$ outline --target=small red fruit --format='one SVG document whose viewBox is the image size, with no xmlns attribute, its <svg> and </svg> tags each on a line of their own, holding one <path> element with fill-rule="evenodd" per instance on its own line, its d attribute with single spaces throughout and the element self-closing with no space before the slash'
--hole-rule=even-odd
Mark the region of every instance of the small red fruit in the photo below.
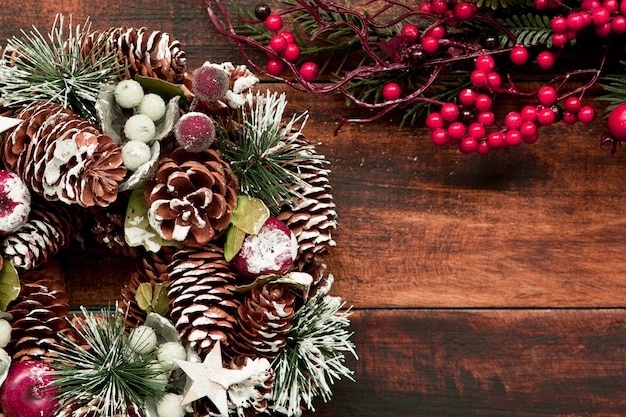
<svg viewBox="0 0 626 417">
<path fill-rule="evenodd" d="M 550 106 L 556 102 L 557 98 L 557 92 L 555 88 L 551 86 L 544 86 L 539 89 L 537 96 L 540 103 L 544 106 Z"/>
<path fill-rule="evenodd" d="M 415 42 L 419 37 L 419 31 L 418 27 L 412 24 L 407 24 L 402 27 L 401 31 L 401 35 L 405 37 L 409 42 Z"/>
<path fill-rule="evenodd" d="M 582 123 L 587 124 L 591 123 L 595 118 L 595 111 L 592 106 L 586 105 L 581 108 L 577 115 L 577 119 Z"/>
<path fill-rule="evenodd" d="M 289 43 L 291 44 L 288 44 L 284 52 L 283 51 L 283 56 L 288 60 L 294 62 L 292 61 L 296 61 L 299 58 L 300 54 L 300 48 L 297 44 L 293 43 Z"/>
<path fill-rule="evenodd" d="M 478 141 L 473 137 L 465 137 L 460 143 L 459 141 L 458 147 L 462 154 L 470 154 L 476 151 L 478 147 Z"/>
<path fill-rule="evenodd" d="M 316 80 L 319 75 L 319 68 L 316 63 L 310 62 L 306 62 L 301 66 L 300 70 L 300 74 L 303 79 L 308 82 L 312 82 Z"/>
<path fill-rule="evenodd" d="M 421 43 L 423 49 L 426 53 L 430 53 L 430 54 L 434 53 L 438 50 L 439 46 L 439 42 L 438 41 L 435 37 L 431 36 L 426 36 L 422 38 Z"/>
<path fill-rule="evenodd" d="M 279 54 L 282 54 L 286 49 L 289 43 L 285 37 L 279 34 L 273 36 L 270 40 L 269 45 L 271 49 Z"/>
<path fill-rule="evenodd" d="M 444 121 L 440 113 L 436 112 L 433 112 L 429 114 L 428 115 L 425 122 L 427 127 L 432 131 L 436 129 L 441 128 L 444 126 Z"/>
<path fill-rule="evenodd" d="M 529 54 L 527 48 L 521 45 L 517 45 L 512 48 L 510 55 L 510 59 L 513 64 L 518 65 L 523 65 L 527 62 L 529 58 Z"/>
<path fill-rule="evenodd" d="M 279 15 L 275 14 L 270 14 L 265 20 L 265 25 L 268 30 L 272 32 L 277 32 L 283 27 L 283 23 L 282 19 Z"/>
<path fill-rule="evenodd" d="M 492 98 L 485 94 L 480 94 L 476 97 L 475 106 L 476 110 L 480 112 L 490 111 L 492 104 Z"/>
<path fill-rule="evenodd" d="M 448 144 L 448 134 L 446 129 L 442 128 L 436 128 L 431 134 L 431 139 L 433 143 L 437 146 L 443 146 Z"/>
<path fill-rule="evenodd" d="M 35 360 L 17 362 L 11 366 L 9 373 L 0 391 L 0 406 L 7 417 L 52 417 L 58 404 L 56 398 L 58 394 L 58 388 L 51 386 L 53 380 L 52 373 L 53 369 L 46 362 Z"/>
<path fill-rule="evenodd" d="M 397 100 L 401 95 L 401 88 L 397 83 L 393 82 L 388 82 L 390 83 L 385 84 L 382 91 L 382 95 L 384 99 L 389 101 L 392 100 Z"/>
<path fill-rule="evenodd" d="M 450 122 L 456 120 L 459 114 L 459 109 L 457 105 L 453 103 L 446 103 L 441 106 L 440 112 L 441 116 L 445 121 Z"/>
<path fill-rule="evenodd" d="M 540 68 L 545 69 L 549 69 L 553 66 L 555 61 L 554 56 L 551 52 L 547 51 L 544 51 L 540 52 L 537 58 L 537 63 Z"/>
<path fill-rule="evenodd" d="M 285 65 L 283 61 L 279 59 L 269 59 L 267 65 L 267 72 L 271 75 L 278 76 L 282 74 L 285 69 Z"/>
</svg>

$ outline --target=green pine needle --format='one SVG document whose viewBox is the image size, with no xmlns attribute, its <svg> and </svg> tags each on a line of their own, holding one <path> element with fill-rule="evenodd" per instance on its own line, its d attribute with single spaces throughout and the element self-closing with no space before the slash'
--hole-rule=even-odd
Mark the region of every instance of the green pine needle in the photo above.
<svg viewBox="0 0 626 417">
<path fill-rule="evenodd" d="M 273 396 L 274 406 L 276 410 L 290 417 L 301 414 L 301 404 L 304 403 L 308 409 L 315 411 L 312 402 L 314 397 L 320 395 L 324 401 L 328 401 L 332 395 L 331 384 L 343 377 L 353 380 L 353 371 L 346 367 L 344 353 L 348 352 L 356 357 L 355 346 L 350 340 L 352 333 L 348 332 L 350 310 L 342 310 L 344 305 L 339 297 L 325 296 L 316 296 L 300 309 L 293 318 L 293 327 L 288 334 L 290 341 L 274 361 L 272 365 L 275 373 Z"/>
<path fill-rule="evenodd" d="M 308 186 L 299 175 L 299 166 L 323 159 L 312 151 L 313 147 L 296 143 L 307 120 L 307 114 L 294 115 L 285 125 L 282 121 L 287 102 L 284 94 L 268 93 L 264 95 L 260 93 L 247 95 L 247 105 L 239 110 L 240 125 L 235 130 L 229 129 L 230 121 L 218 130 L 218 143 L 224 159 L 229 162 L 234 172 L 239 178 L 241 193 L 263 200 L 273 213 L 278 212 L 282 206 L 292 204 L 301 194 L 298 190 Z M 297 123 L 301 123 L 299 129 L 295 127 Z"/>
<path fill-rule="evenodd" d="M 90 33 L 90 22 L 86 21 L 84 26 L 77 25 L 73 29 L 70 17 L 67 34 L 64 30 L 64 19 L 62 15 L 58 15 L 49 34 L 44 35 L 35 27 L 28 34 L 22 30 L 23 39 L 15 37 L 8 41 L 5 54 L 15 51 L 17 55 L 13 66 L 5 65 L 0 65 L 0 94 L 10 105 L 23 106 L 36 101 L 50 101 L 60 103 L 66 108 L 70 108 L 92 122 L 96 120 L 95 103 L 103 83 L 112 82 L 121 72 L 115 52 L 105 50 L 105 39 L 102 35 L 96 39 L 93 47 L 86 57 L 81 58 L 82 41 L 86 35 Z"/>
<path fill-rule="evenodd" d="M 116 310 L 112 313 L 106 309 L 96 316 L 82 308 L 83 322 L 78 324 L 70 323 L 77 336 L 83 340 L 78 342 L 61 333 L 61 342 L 54 353 L 58 355 L 52 364 L 55 378 L 54 385 L 58 387 L 61 408 L 96 407 L 102 417 L 117 415 L 128 415 L 128 411 L 133 405 L 143 409 L 146 399 L 159 399 L 165 392 L 165 385 L 161 377 L 163 369 L 156 365 L 155 353 L 139 355 L 131 349 L 125 331 L 125 317 Z"/>
</svg>

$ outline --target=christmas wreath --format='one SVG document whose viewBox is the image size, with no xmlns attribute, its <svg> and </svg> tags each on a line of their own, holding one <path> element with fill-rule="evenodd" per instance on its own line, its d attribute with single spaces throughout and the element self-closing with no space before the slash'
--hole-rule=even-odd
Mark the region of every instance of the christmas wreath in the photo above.
<svg viewBox="0 0 626 417">
<path fill-rule="evenodd" d="M 0 245 L 2 268 L 0 275 L 0 381 L 0 406 L 7 417 L 92 416 L 208 416 L 297 415 L 313 407 L 314 396 L 329 400 L 333 381 L 353 374 L 345 364 L 345 354 L 355 354 L 348 329 L 350 312 L 339 298 L 328 294 L 333 281 L 324 264 L 337 224 L 327 161 L 302 134 L 307 114 L 285 118 L 286 96 L 257 90 L 258 78 L 244 66 L 207 62 L 199 68 L 188 70 L 182 44 L 164 32 L 122 27 L 94 31 L 89 21 L 77 26 L 58 16 L 49 34 L 34 29 L 6 42 L 0 64 L 1 127 L 0 154 Z M 136 269 L 122 284 L 120 299 L 103 311 L 70 311 L 63 270 L 56 260 L 72 242 L 93 240 L 119 255 L 120 262 L 136 261 Z"/>
</svg>

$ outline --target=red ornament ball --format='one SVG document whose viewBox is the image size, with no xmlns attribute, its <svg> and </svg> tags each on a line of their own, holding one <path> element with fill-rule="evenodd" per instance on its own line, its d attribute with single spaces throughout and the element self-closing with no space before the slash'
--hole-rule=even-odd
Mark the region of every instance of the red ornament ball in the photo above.
<svg viewBox="0 0 626 417">
<path fill-rule="evenodd" d="M 618 105 L 610 112 L 607 123 L 608 123 L 608 127 L 611 137 L 617 140 L 622 141 L 626 141 L 626 102 Z"/>
<path fill-rule="evenodd" d="M 386 100 L 397 100 L 401 95 L 401 88 L 397 83 L 393 82 L 388 82 L 390 83 L 385 84 L 382 91 L 383 98 Z"/>
<path fill-rule="evenodd" d="M 300 70 L 300 74 L 303 79 L 308 82 L 312 82 L 316 80 L 319 75 L 319 69 L 318 65 L 312 62 L 306 62 L 301 66 Z"/>
</svg>

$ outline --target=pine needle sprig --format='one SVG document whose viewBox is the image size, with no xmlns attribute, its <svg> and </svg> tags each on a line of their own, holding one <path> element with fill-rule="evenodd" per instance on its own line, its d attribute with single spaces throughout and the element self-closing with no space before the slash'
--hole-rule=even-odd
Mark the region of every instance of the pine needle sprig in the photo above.
<svg viewBox="0 0 626 417">
<path fill-rule="evenodd" d="M 279 95 L 268 91 L 264 96 L 261 92 L 247 94 L 247 106 L 243 106 L 238 115 L 239 126 L 230 130 L 226 124 L 223 129 L 218 129 L 218 144 L 223 157 L 228 162 L 239 179 L 241 193 L 263 200 L 273 213 L 277 213 L 282 206 L 292 204 L 295 198 L 301 197 L 299 190 L 307 187 L 299 172 L 300 167 L 319 160 L 326 162 L 313 151 L 313 145 L 305 145 L 296 142 L 309 116 L 306 112 L 292 117 L 286 124 L 282 120 L 287 103 L 284 93 Z"/>
<path fill-rule="evenodd" d="M 57 15 L 50 33 L 45 35 L 35 27 L 28 33 L 22 31 L 22 38 L 14 37 L 7 42 L 6 54 L 15 54 L 13 61 L 6 58 L 0 68 L 0 95 L 12 106 L 23 106 L 36 101 L 49 101 L 56 102 L 75 111 L 91 122 L 96 121 L 95 104 L 103 84 L 113 81 L 119 75 L 121 70 L 115 52 L 106 50 L 104 34 L 97 38 L 94 46 L 86 56 L 82 57 L 82 40 L 90 31 L 91 25 L 88 19 L 83 26 L 72 27 L 71 17 L 67 33 L 64 28 L 64 19 L 62 15 Z"/>
<path fill-rule="evenodd" d="M 113 313 L 104 309 L 97 316 L 81 307 L 83 318 L 76 323 L 69 322 L 76 335 L 78 342 L 64 334 L 60 335 L 61 342 L 54 352 L 57 355 L 52 363 L 55 379 L 53 384 L 59 388 L 59 399 L 61 408 L 96 407 L 102 417 L 117 415 L 128 415 L 128 410 L 133 406 L 144 409 L 146 399 L 158 399 L 165 394 L 165 385 L 161 378 L 162 369 L 156 365 L 154 354 L 139 354 L 132 350 L 125 332 L 125 319 L 116 308 Z"/>
<path fill-rule="evenodd" d="M 290 417 L 300 415 L 302 402 L 309 410 L 315 411 L 312 402 L 314 397 L 320 395 L 325 402 L 332 396 L 331 385 L 343 377 L 353 380 L 353 372 L 345 364 L 345 353 L 350 353 L 356 358 L 355 346 L 350 339 L 352 334 L 346 329 L 350 324 L 349 317 L 351 313 L 349 309 L 343 310 L 344 305 L 338 297 L 321 295 L 314 298 L 298 310 L 293 319 L 293 327 L 288 333 L 288 343 L 272 364 L 275 373 L 273 399 L 276 410 Z"/>
</svg>

